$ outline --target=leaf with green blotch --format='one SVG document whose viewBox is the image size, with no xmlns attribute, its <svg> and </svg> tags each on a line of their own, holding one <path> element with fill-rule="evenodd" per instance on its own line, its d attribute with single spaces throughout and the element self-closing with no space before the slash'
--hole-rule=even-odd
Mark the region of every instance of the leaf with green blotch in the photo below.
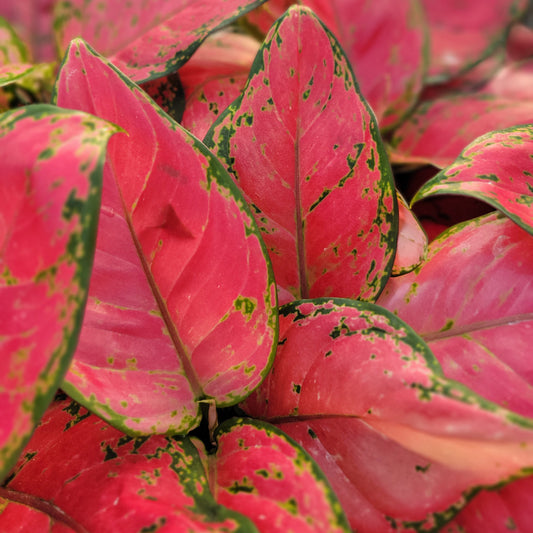
<svg viewBox="0 0 533 533">
<path fill-rule="evenodd" d="M 426 72 L 427 36 L 425 19 L 420 0 L 380 0 L 378 9 L 374 0 L 331 0 L 327 2 L 320 0 L 270 0 L 257 9 L 249 13 L 246 18 L 248 24 L 266 34 L 271 25 L 293 4 L 297 3 L 311 8 L 320 19 L 339 40 L 355 72 L 362 93 L 375 113 L 381 129 L 388 129 L 395 126 L 414 105 L 420 93 Z"/>
<path fill-rule="evenodd" d="M 374 531 L 410 530 L 405 524 L 417 522 L 420 530 L 427 530 L 451 518 L 480 486 L 490 486 L 528 472 L 533 466 L 533 420 L 488 401 L 458 382 L 446 378 L 438 362 L 422 339 L 408 326 L 390 312 L 373 304 L 344 299 L 322 299 L 295 301 L 281 307 L 278 350 L 272 371 L 262 384 L 242 405 L 246 412 L 276 425 L 306 448 L 325 473 L 339 498 L 354 530 L 363 530 L 372 522 Z M 430 315 L 426 308 L 420 315 Z"/>
<path fill-rule="evenodd" d="M 524 125 L 498 131 L 494 131 L 480 137 L 466 147 L 456 161 L 423 185 L 413 198 L 412 203 L 434 195 L 452 194 L 470 196 L 484 201 L 502 212 L 528 232 L 533 234 L 533 125 Z"/>
<path fill-rule="evenodd" d="M 110 140 L 103 186 L 102 206 L 94 268 L 85 319 L 77 352 L 62 388 L 74 398 L 117 427 L 132 434 L 183 433 L 197 426 L 200 419 L 200 401 L 213 398 L 218 406 L 235 404 L 257 387 L 267 373 L 274 353 L 277 333 L 277 310 L 275 285 L 267 255 L 253 216 L 225 169 L 207 148 L 154 104 L 141 89 L 80 40 L 74 40 L 58 77 L 55 101 L 60 106 L 82 109 L 120 125 L 127 133 Z"/>
<path fill-rule="evenodd" d="M 249 36 L 226 31 L 228 32 L 218 32 L 207 39 L 189 62 L 179 70 L 184 87 L 186 98 L 186 107 L 181 124 L 199 138 L 203 138 L 211 125 L 222 111 L 238 97 L 248 78 L 249 71 L 258 49 L 260 43 Z"/>
<path fill-rule="evenodd" d="M 510 26 L 520 18 L 525 13 L 528 4 L 527 0 L 494 0 L 490 2 L 474 1 L 463 3 L 459 9 L 457 4 L 450 2 L 436 2 L 432 0 L 422 0 L 428 22 L 431 47 L 428 80 L 433 83 L 445 81 L 468 70 L 503 46 Z"/>
<path fill-rule="evenodd" d="M 253 420 L 231 419 L 218 428 L 216 438 L 218 445 L 216 452 L 208 455 L 199 439 L 157 436 L 135 438 L 126 436 L 73 401 L 58 398 L 48 411 L 6 482 L 7 489 L 0 489 L 0 496 L 15 502 L 24 501 L 74 527 L 76 531 L 120 531 L 223 532 L 256 533 L 267 530 L 276 533 L 295 531 L 299 533 L 348 532 L 349 528 L 339 503 L 323 475 L 311 458 L 294 442 L 273 426 Z M 13 531 L 26 525 L 20 515 L 18 522 L 8 522 L 0 506 L 0 530 L 7 531 L 6 524 L 14 526 Z"/>
<path fill-rule="evenodd" d="M 490 523 L 491 530 L 497 532 L 519 532 L 526 533 L 533 530 L 533 515 L 531 511 L 533 504 L 533 475 L 512 482 L 497 490 L 482 491 L 471 500 L 452 522 L 448 523 L 442 531 L 444 533 L 458 533 L 482 531 L 487 531 L 486 526 Z"/>
<path fill-rule="evenodd" d="M 130 532 L 136 531 L 213 532 L 257 533 L 257 529 L 247 518 L 217 503 L 212 496 L 198 451 L 189 438 L 156 436 L 133 438 L 122 433 L 68 398 L 52 403 L 5 484 L 6 488 L 23 496 L 36 509 L 47 511 L 53 505 L 77 532 L 113 531 Z M 20 516 L 17 530 L 29 531 Z M 3 523 L 4 516 L 0 508 L 0 530 L 7 531 Z"/>
<path fill-rule="evenodd" d="M 491 401 L 533 419 L 533 365 L 530 353 L 533 340 L 533 240 L 529 234 L 504 216 L 494 213 L 459 225 L 449 230 L 430 244 L 427 259 L 417 270 L 404 276 L 391 279 L 378 302 L 407 322 L 426 340 L 449 378 L 459 381 Z"/>
<path fill-rule="evenodd" d="M 293 6 L 276 22 L 257 55 L 242 96 L 226 109 L 208 132 L 204 141 L 226 165 L 252 207 L 273 264 L 280 300 L 286 302 L 299 297 L 333 295 L 371 300 L 378 295 L 390 274 L 394 257 L 398 225 L 395 194 L 391 171 L 373 114 L 360 94 L 348 62 L 335 38 L 308 8 Z"/>
<path fill-rule="evenodd" d="M 219 0 L 215 3 L 209 0 L 134 0 L 127 2 L 120 0 L 72 0 L 68 2 L 58 2 L 56 9 L 56 29 L 60 46 L 65 50 L 72 38 L 81 37 L 87 41 L 132 79 L 140 83 L 170 74 L 175 71 L 188 60 L 209 34 L 229 24 L 266 0 Z"/>
<path fill-rule="evenodd" d="M 105 150 L 108 139 L 117 129 L 104 121 L 83 113 L 62 110 L 49 105 L 34 105 L 0 115 L 0 158 L 4 162 L 0 184 L 0 384 L 0 481 L 11 466 L 28 439 L 66 372 L 76 345 L 86 300 L 95 242 Z"/>
<path fill-rule="evenodd" d="M 438 98 L 436 100 L 424 102 L 394 133 L 391 142 L 390 158 L 393 163 L 404 164 L 429 164 L 443 169 L 452 164 L 464 148 L 478 137 L 491 131 L 509 128 L 521 124 L 533 123 L 533 101 L 516 100 L 481 94 L 470 94 Z M 462 116 L 461 121 L 456 120 L 458 116 Z"/>
<path fill-rule="evenodd" d="M 291 439 L 274 426 L 257 420 L 233 418 L 227 421 L 217 428 L 215 435 L 218 447 L 215 457 L 204 457 L 208 477 L 216 482 L 211 488 L 217 502 L 245 515 L 255 523 L 259 531 L 313 533 L 351 531 L 338 501 L 327 480 L 310 456 Z"/>
</svg>

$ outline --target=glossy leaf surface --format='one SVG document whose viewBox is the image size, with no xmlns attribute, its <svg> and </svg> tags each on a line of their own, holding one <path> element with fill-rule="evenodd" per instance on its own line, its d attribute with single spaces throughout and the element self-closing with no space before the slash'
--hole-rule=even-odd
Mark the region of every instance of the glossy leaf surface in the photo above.
<svg viewBox="0 0 533 533">
<path fill-rule="evenodd" d="M 435 2 L 431 0 L 422 0 L 430 28 L 430 40 L 431 46 L 430 63 L 428 75 L 431 81 L 442 81 L 465 71 L 503 45 L 505 36 L 509 26 L 523 14 L 527 6 L 527 0 L 494 0 L 487 2 L 476 0 L 468 0 L 459 4 L 455 2 Z"/>
<path fill-rule="evenodd" d="M 280 17 L 291 4 L 298 3 L 312 9 L 320 19 L 338 39 L 348 57 L 364 96 L 375 113 L 381 128 L 388 128 L 394 126 L 414 104 L 420 91 L 425 73 L 425 50 L 426 46 L 425 23 L 419 0 L 408 0 L 401 2 L 390 0 L 383 0 L 378 3 L 367 0 L 334 0 L 327 2 L 320 0 L 304 0 L 300 2 L 294 2 L 290 0 L 270 0 L 247 16 L 249 23 L 266 33 L 275 20 Z"/>
<path fill-rule="evenodd" d="M 259 51 L 243 94 L 220 116 L 206 136 L 205 141 L 229 168 L 253 209 L 271 258 L 281 301 L 286 302 L 299 297 L 337 295 L 371 300 L 380 292 L 391 270 L 397 233 L 397 216 L 391 172 L 373 115 L 360 94 L 349 65 L 334 37 L 308 8 L 292 7 L 275 25 Z"/>
<path fill-rule="evenodd" d="M 306 453 L 289 438 L 272 425 L 249 419 L 231 419 L 220 426 L 216 433 L 218 445 L 215 461 L 208 461 L 209 476 L 217 482 L 213 489 L 217 502 L 249 517 L 261 532 L 290 531 L 305 533 L 337 532 L 350 530 L 343 512 L 325 477 Z"/>
<path fill-rule="evenodd" d="M 0 481 L 16 459 L 54 394 L 66 371 L 76 345 L 86 300 L 93 255 L 106 144 L 115 129 L 104 121 L 78 112 L 70 112 L 46 105 L 27 107 L 0 115 L 0 157 L 4 164 L 0 183 L 0 379 Z"/>
<path fill-rule="evenodd" d="M 533 198 L 533 126 L 526 125 L 489 133 L 477 139 L 466 148 L 454 163 L 439 173 L 422 187 L 413 198 L 414 202 L 433 195 L 444 194 L 457 194 L 471 196 L 487 202 L 504 213 L 529 233 L 533 233 L 533 214 L 532 210 Z"/>
<path fill-rule="evenodd" d="M 56 101 L 60 106 L 81 108 L 118 124 L 127 132 L 110 143 L 104 181 L 101 219 L 86 318 L 78 350 L 63 387 L 69 394 L 127 433 L 186 432 L 199 423 L 198 401 L 206 397 L 215 399 L 218 405 L 231 405 L 244 397 L 260 383 L 269 366 L 276 334 L 276 294 L 270 267 L 253 218 L 229 176 L 205 146 L 169 118 L 140 89 L 101 58 L 81 40 L 73 42 L 58 79 Z"/>
<path fill-rule="evenodd" d="M 259 47 L 259 42 L 248 36 L 230 32 L 218 32 L 207 39 L 190 61 L 181 68 L 179 72 L 184 87 L 186 102 L 186 107 L 181 124 L 199 138 L 203 138 L 210 127 L 226 107 L 232 103 L 240 94 L 247 80 L 251 66 Z"/>
<path fill-rule="evenodd" d="M 464 148 L 478 137 L 491 131 L 504 129 L 521 124 L 533 123 L 533 101 L 524 101 L 501 98 L 487 95 L 463 95 L 453 97 L 441 98 L 424 104 L 393 133 L 391 161 L 397 163 L 428 163 L 442 169 L 452 164 Z M 458 115 L 462 117 L 460 123 L 457 119 Z"/>
<path fill-rule="evenodd" d="M 302 533 L 347 532 L 349 528 L 339 504 L 323 475 L 306 453 L 275 427 L 253 420 L 233 419 L 224 423 L 217 431 L 218 448 L 215 454 L 207 455 L 202 444 L 196 439 L 156 436 L 134 439 L 123 434 L 67 398 L 52 405 L 8 480 L 7 488 L 31 501 L 42 497 L 41 507 L 53 507 L 65 517 L 65 522 L 76 525 L 76 531 L 146 531 L 152 528 L 162 532 L 226 532 L 237 531 L 244 533 L 297 531 Z M 3 516 L 0 511 L 0 529 L 4 527 Z"/>
<path fill-rule="evenodd" d="M 280 308 L 280 332 L 277 356 L 271 372 L 259 389 L 246 400 L 242 407 L 249 413 L 274 423 L 304 446 L 324 470 L 345 509 L 353 528 L 372 531 L 388 531 L 384 524 L 400 526 L 407 521 L 435 524 L 461 505 L 463 495 L 481 485 L 493 485 L 533 465 L 533 421 L 490 403 L 460 384 L 445 378 L 438 363 L 422 340 L 404 323 L 382 308 L 371 304 L 347 300 L 318 299 L 295 302 Z M 364 528 L 366 516 L 375 524 L 374 530 Z"/>
<path fill-rule="evenodd" d="M 474 498 L 460 513 L 454 520 L 443 529 L 443 533 L 460 533 L 464 531 L 486 531 L 486 526 L 490 524 L 490 531 L 506 533 L 513 531 L 520 533 L 526 533 L 533 529 L 533 518 L 531 511 L 533 504 L 533 477 L 530 476 L 513 482 L 496 491 L 483 491 Z"/>
<path fill-rule="evenodd" d="M 57 507 L 80 531 L 120 531 L 124 533 L 153 530 L 176 533 L 191 531 L 257 533 L 250 520 L 217 504 L 210 493 L 204 469 L 196 449 L 189 438 L 155 436 L 135 439 L 125 435 L 71 400 L 67 399 L 52 404 L 29 443 L 7 482 L 7 488 L 38 498 Z"/>
<path fill-rule="evenodd" d="M 392 272 L 393 276 L 402 275 L 409 272 L 419 265 L 425 259 L 427 252 L 428 238 L 413 212 L 409 208 L 403 196 L 398 191 L 399 232 L 396 252 Z"/>
<path fill-rule="evenodd" d="M 82 37 L 100 52 L 110 58 L 112 62 L 132 79 L 139 82 L 161 77 L 176 70 L 187 61 L 208 35 L 261 4 L 265 0 L 220 0 L 215 3 L 209 0 L 135 0 L 128 2 L 121 0 L 107 0 L 103 3 L 95 0 L 73 0 L 58 3 L 56 11 L 56 27 L 61 45 L 65 49 L 73 38 Z"/>
<path fill-rule="evenodd" d="M 427 261 L 417 271 L 398 278 L 391 279 L 379 302 L 411 325 L 429 344 L 447 376 L 460 381 L 486 398 L 525 416 L 533 417 L 532 368 L 531 359 L 527 356 L 533 337 L 533 288 L 531 282 L 533 274 L 533 240 L 527 232 L 501 215 L 491 214 L 453 228 L 430 244 Z"/>
</svg>

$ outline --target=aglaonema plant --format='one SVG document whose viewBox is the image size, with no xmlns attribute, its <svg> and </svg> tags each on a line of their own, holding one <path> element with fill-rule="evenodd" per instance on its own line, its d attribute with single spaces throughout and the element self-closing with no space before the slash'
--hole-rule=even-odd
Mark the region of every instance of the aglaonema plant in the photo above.
<svg viewBox="0 0 533 533">
<path fill-rule="evenodd" d="M 531 307 L 530 126 L 511 127 L 476 139 L 452 162 L 415 194 L 414 202 L 445 193 L 475 196 L 501 211 L 453 227 L 429 244 L 403 196 L 397 192 L 381 132 L 395 128 L 421 97 L 424 77 L 442 81 L 488 53 L 524 4 L 501 0 L 485 17 L 491 28 L 459 66 L 446 64 L 446 39 L 435 38 L 429 55 L 425 20 L 434 36 L 455 30 L 454 14 L 445 10 L 441 27 L 432 3 L 412 0 L 393 16 L 389 5 L 374 15 L 370 2 L 357 1 L 355 12 L 342 2 L 303 2 L 317 11 L 272 0 L 241 24 L 267 33 L 262 43 L 226 31 L 203 43 L 210 31 L 261 2 L 199 3 L 165 3 L 159 19 L 140 18 L 137 4 L 107 3 L 108 11 L 128 9 L 122 33 L 106 36 L 107 18 L 90 2 L 57 6 L 59 44 L 67 50 L 56 79 L 52 106 L 29 107 L 3 115 L 5 154 L 20 152 L 12 171 L 3 182 L 2 241 L 4 324 L 25 327 L 17 350 L 7 328 L 0 337 L 6 369 L 2 392 L 1 447 L 0 527 L 6 530 L 99 531 L 289 531 L 300 532 L 485 531 L 487 516 L 496 527 L 528 530 L 527 504 L 533 464 L 533 411 L 528 354 Z M 395 84 L 370 80 L 374 63 L 382 62 Z M 183 128 L 152 101 L 134 81 L 138 81 L 171 115 L 184 106 Z M 392 27 L 377 40 L 364 37 L 366 29 Z M 392 160 L 415 161 L 400 150 L 397 136 Z M 175 72 L 198 46 L 203 52 Z M 461 29 L 479 35 L 474 25 L 462 21 Z M 31 291 L 40 292 L 41 301 L 23 299 Z M 29 270 L 28 279 L 15 275 L 15 267 Z M 10 292 L 26 291 L 12 301 Z"/>
</svg>

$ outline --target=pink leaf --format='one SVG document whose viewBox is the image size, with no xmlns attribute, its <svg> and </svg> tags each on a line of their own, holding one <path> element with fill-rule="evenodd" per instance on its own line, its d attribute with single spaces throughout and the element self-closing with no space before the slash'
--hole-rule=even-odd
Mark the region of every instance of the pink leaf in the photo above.
<svg viewBox="0 0 533 533">
<path fill-rule="evenodd" d="M 36 508 L 51 511 L 80 531 L 146 531 L 152 528 L 162 532 L 260 532 L 285 533 L 292 530 L 301 533 L 348 532 L 349 528 L 339 504 L 328 483 L 316 465 L 304 451 L 275 427 L 253 420 L 233 419 L 224 423 L 217 432 L 218 449 L 208 456 L 201 442 L 184 437 L 154 436 L 134 439 L 121 433 L 67 398 L 52 404 L 7 481 L 7 489 L 0 493 L 4 498 L 32 502 Z M 28 531 L 24 514 L 15 522 L 0 511 L 0 529 L 5 530 L 5 523 Z"/>
<path fill-rule="evenodd" d="M 533 287 L 531 283 L 533 272 L 533 241 L 530 235 L 511 221 L 499 215 L 491 214 L 453 228 L 431 243 L 426 262 L 415 272 L 390 280 L 379 302 L 411 325 L 429 344 L 448 377 L 460 381 L 486 398 L 525 416 L 533 417 L 532 368 L 528 357 L 533 321 Z"/>
<path fill-rule="evenodd" d="M 464 491 L 475 491 L 478 486 L 498 483 L 533 466 L 533 421 L 490 403 L 460 384 L 445 378 L 438 363 L 422 340 L 404 323 L 382 308 L 368 303 L 324 298 L 294 302 L 281 308 L 278 352 L 271 372 L 260 387 L 242 404 L 246 411 L 277 425 L 305 447 L 323 469 L 342 503 L 354 529 L 363 528 L 366 515 L 372 516 L 377 528 L 387 515 L 399 527 L 403 522 L 416 521 L 431 523 L 442 518 L 454 505 L 458 511 Z"/>
<path fill-rule="evenodd" d="M 485 201 L 495 208 L 500 210 L 528 232 L 533 234 L 533 213 L 531 207 L 533 203 L 533 126 L 526 125 L 489 133 L 477 139 L 465 148 L 457 160 L 426 183 L 413 198 L 413 202 L 435 195 L 450 194 L 470 196 Z"/>
<path fill-rule="evenodd" d="M 390 128 L 397 124 L 413 106 L 420 92 L 425 71 L 424 50 L 427 45 L 426 41 L 425 22 L 419 0 L 410 0 L 399 2 L 392 0 L 382 0 L 377 4 L 371 0 L 334 0 L 327 2 L 320 0 L 305 0 L 298 2 L 287 0 L 271 0 L 246 16 L 250 23 L 265 33 L 275 20 L 292 4 L 297 3 L 311 8 L 319 18 L 339 40 L 350 61 L 363 95 L 375 113 L 381 128 Z"/>
<path fill-rule="evenodd" d="M 169 118 L 140 89 L 79 40 L 72 43 L 58 79 L 56 99 L 59 106 L 84 109 L 120 125 L 127 133 L 110 143 L 104 179 L 101 220 L 87 311 L 79 347 L 63 387 L 69 394 L 127 433 L 184 432 L 198 425 L 200 400 L 206 397 L 215 399 L 218 405 L 232 405 L 248 394 L 263 379 L 272 358 L 276 332 L 276 303 L 275 286 L 260 236 L 249 210 L 226 172 L 205 146 Z"/>
<path fill-rule="evenodd" d="M 179 72 L 184 87 L 186 100 L 186 107 L 181 124 L 198 137 L 203 138 L 211 125 L 222 111 L 239 96 L 247 80 L 251 65 L 259 47 L 259 43 L 254 39 L 247 36 L 229 32 L 219 32 L 207 39 L 190 61 L 181 68 Z"/>
<path fill-rule="evenodd" d="M 27 107 L 0 115 L 0 158 L 4 162 L 0 188 L 0 353 L 0 481 L 16 459 L 65 374 L 76 345 L 87 295 L 97 225 L 102 171 L 107 140 L 116 129 L 102 120 L 77 112 L 65 111 L 45 104 Z"/>
<path fill-rule="evenodd" d="M 422 227 L 414 214 L 409 208 L 405 200 L 401 194 L 397 192 L 399 217 L 399 230 L 397 247 L 392 272 L 393 276 L 402 275 L 414 269 L 426 258 L 428 239 Z"/>
<path fill-rule="evenodd" d="M 533 101 L 522 101 L 493 97 L 486 95 L 461 95 L 453 97 L 441 98 L 422 104 L 411 117 L 393 133 L 391 161 L 397 163 L 428 163 L 440 168 L 450 165 L 460 154 L 464 147 L 479 137 L 491 131 L 508 128 L 518 124 L 533 123 Z M 460 115 L 461 121 L 456 120 Z"/>
<path fill-rule="evenodd" d="M 430 28 L 431 53 L 430 57 L 429 78 L 433 81 L 442 81 L 465 71 L 484 58 L 491 54 L 498 46 L 502 46 L 505 35 L 510 25 L 518 19 L 524 12 L 527 6 L 527 0 L 494 0 L 487 2 L 480 0 L 469 0 L 460 4 L 453 2 L 436 2 L 432 0 L 422 0 L 427 16 Z"/>
<path fill-rule="evenodd" d="M 259 51 L 243 94 L 220 116 L 206 136 L 205 141 L 225 163 L 252 206 L 272 261 L 276 280 L 284 301 L 307 296 L 340 295 L 370 300 L 379 293 L 391 270 L 397 232 L 395 197 L 390 169 L 373 115 L 360 95 L 349 65 L 334 37 L 307 8 L 292 7 L 276 24 Z"/>
<path fill-rule="evenodd" d="M 139 82 L 154 79 L 173 72 L 185 63 L 210 33 L 226 25 L 260 4 L 265 0 L 220 0 L 214 4 L 211 0 L 134 0 L 127 2 L 120 0 L 107 0 L 103 2 L 94 0 L 74 0 L 59 3 L 56 12 L 56 27 L 60 44 L 65 49 L 73 38 L 81 37 L 87 41 L 132 79 Z"/>
</svg>

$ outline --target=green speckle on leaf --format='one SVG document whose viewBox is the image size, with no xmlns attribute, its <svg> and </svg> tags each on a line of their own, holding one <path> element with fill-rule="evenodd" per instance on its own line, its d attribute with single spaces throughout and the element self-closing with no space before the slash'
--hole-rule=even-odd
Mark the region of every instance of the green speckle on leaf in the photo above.
<svg viewBox="0 0 533 533">
<path fill-rule="evenodd" d="M 295 394 L 300 394 L 301 390 L 301 385 L 299 384 L 293 384 L 293 392 L 297 393 Z"/>
</svg>

